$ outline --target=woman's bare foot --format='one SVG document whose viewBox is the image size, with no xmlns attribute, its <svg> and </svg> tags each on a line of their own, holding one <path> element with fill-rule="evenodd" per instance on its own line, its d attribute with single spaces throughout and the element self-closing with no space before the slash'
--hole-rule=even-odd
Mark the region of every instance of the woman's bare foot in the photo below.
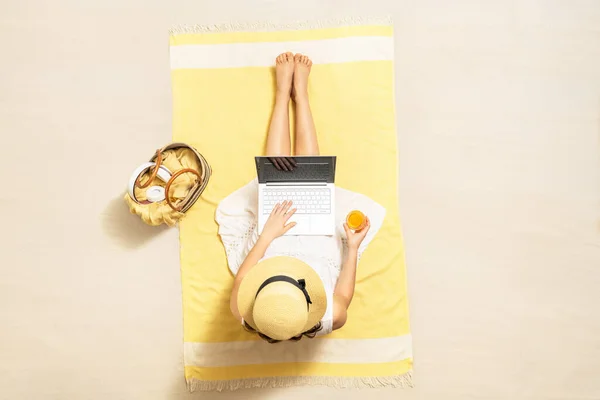
<svg viewBox="0 0 600 400">
<path fill-rule="evenodd" d="M 294 56 L 294 66 L 295 64 L 293 79 L 292 97 L 293 97 L 295 101 L 297 97 L 308 97 L 308 79 L 312 65 L 312 61 L 306 56 L 299 53 Z"/>
<path fill-rule="evenodd" d="M 294 72 L 295 65 L 293 53 L 287 52 L 279 55 L 276 59 L 276 75 L 277 95 L 281 95 L 289 97 L 291 92 Z"/>
</svg>

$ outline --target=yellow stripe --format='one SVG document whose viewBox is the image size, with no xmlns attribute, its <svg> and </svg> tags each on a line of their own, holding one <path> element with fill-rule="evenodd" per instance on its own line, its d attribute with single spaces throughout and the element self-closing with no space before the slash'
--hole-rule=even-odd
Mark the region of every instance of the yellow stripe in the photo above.
<svg viewBox="0 0 600 400">
<path fill-rule="evenodd" d="M 342 364 L 308 363 L 267 364 L 258 366 L 254 365 L 249 365 L 230 367 L 205 367 L 185 366 L 185 373 L 186 379 L 213 380 L 226 380 L 268 377 L 295 376 L 319 376 L 352 377 L 390 376 L 401 375 L 412 370 L 412 358 L 400 361 L 387 363 L 369 364 Z"/>
<path fill-rule="evenodd" d="M 328 28 L 311 30 L 298 30 L 280 31 L 275 34 L 272 32 L 239 32 L 205 33 L 179 34 L 170 37 L 170 46 L 202 44 L 217 44 L 240 43 L 265 42 L 276 42 L 299 41 L 318 40 L 340 38 L 352 36 L 393 36 L 393 28 L 390 26 L 349 26 L 347 27 Z"/>
<path fill-rule="evenodd" d="M 227 266 L 224 248 L 217 234 L 218 227 L 214 220 L 215 207 L 223 198 L 255 177 L 254 155 L 263 154 L 266 133 L 273 104 L 274 83 L 272 67 L 173 71 L 174 125 L 175 140 L 192 144 L 204 154 L 213 168 L 213 177 L 202 197 L 180 223 L 181 263 L 184 311 L 184 341 L 189 342 L 222 342 L 257 339 L 255 335 L 247 334 L 232 316 L 228 305 L 233 278 Z M 367 194 L 386 208 L 387 212 L 383 225 L 363 256 L 358 271 L 355 297 L 349 311 L 348 321 L 344 328 L 331 334 L 332 338 L 356 339 L 401 336 L 409 333 L 404 257 L 398 220 L 396 189 L 396 135 L 393 100 L 394 92 L 392 79 L 393 65 L 391 61 L 378 61 L 313 66 L 309 91 L 322 154 L 339 154 L 336 181 L 339 186 Z M 356 163 L 369 168 L 356 168 Z M 334 91 L 336 101 L 330 101 Z"/>
</svg>

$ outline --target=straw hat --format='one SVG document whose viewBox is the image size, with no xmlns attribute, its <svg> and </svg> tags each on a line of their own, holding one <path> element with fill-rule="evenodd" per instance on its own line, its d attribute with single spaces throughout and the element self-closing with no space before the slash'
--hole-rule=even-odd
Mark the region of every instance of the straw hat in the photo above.
<svg viewBox="0 0 600 400">
<path fill-rule="evenodd" d="M 326 292 L 322 280 L 313 268 L 296 258 L 279 256 L 261 261 L 248 272 L 241 282 L 237 298 L 239 311 L 245 322 L 256 330 L 269 337 L 276 340 L 287 340 L 309 330 L 319 323 L 325 313 L 327 306 Z"/>
</svg>

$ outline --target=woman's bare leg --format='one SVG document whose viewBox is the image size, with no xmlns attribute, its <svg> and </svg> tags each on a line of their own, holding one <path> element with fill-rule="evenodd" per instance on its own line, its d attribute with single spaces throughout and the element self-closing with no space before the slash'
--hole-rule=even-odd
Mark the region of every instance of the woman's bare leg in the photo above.
<svg viewBox="0 0 600 400">
<path fill-rule="evenodd" d="M 308 57 L 297 53 L 294 57 L 295 66 L 293 80 L 293 93 L 295 102 L 296 118 L 296 128 L 295 151 L 296 155 L 319 155 L 319 149 L 317 136 L 308 97 L 308 91 L 307 86 L 312 62 Z"/>
<path fill-rule="evenodd" d="M 266 156 L 284 156 L 291 155 L 289 120 L 289 106 L 295 63 L 293 53 L 289 52 L 279 55 L 276 59 L 276 97 L 267 138 L 266 151 Z"/>
</svg>

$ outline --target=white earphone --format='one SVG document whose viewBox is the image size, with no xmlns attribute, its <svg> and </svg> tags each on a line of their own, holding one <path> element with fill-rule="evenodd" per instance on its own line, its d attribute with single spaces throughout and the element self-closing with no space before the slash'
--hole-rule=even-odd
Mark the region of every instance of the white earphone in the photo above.
<svg viewBox="0 0 600 400">
<path fill-rule="evenodd" d="M 151 168 L 156 166 L 156 162 L 148 162 L 139 166 L 131 175 L 128 186 L 128 194 L 133 200 L 139 204 L 146 204 L 153 203 L 165 200 L 166 196 L 164 187 L 160 186 L 152 186 L 146 189 L 146 193 L 147 201 L 139 201 L 135 195 L 135 187 L 138 180 L 141 175 Z M 167 168 L 160 164 L 156 175 L 160 180 L 166 183 L 171 179 L 172 173 Z"/>
</svg>

